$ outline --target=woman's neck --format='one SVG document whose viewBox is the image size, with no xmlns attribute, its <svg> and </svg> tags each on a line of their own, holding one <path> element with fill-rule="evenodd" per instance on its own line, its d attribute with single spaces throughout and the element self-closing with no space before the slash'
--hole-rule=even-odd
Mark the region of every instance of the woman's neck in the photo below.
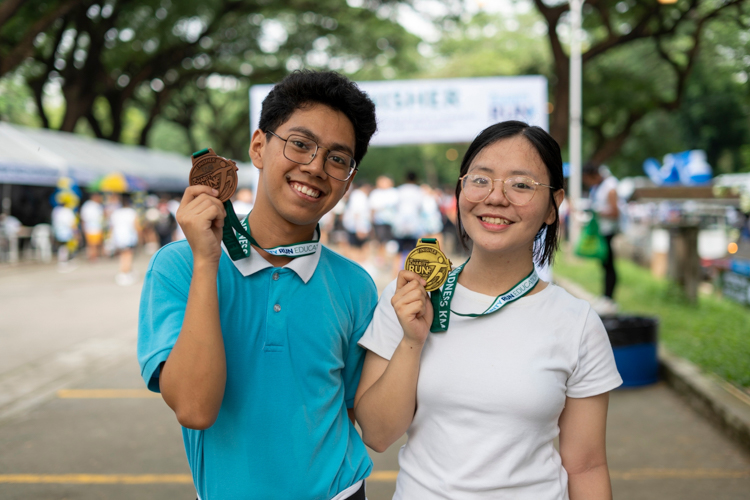
<svg viewBox="0 0 750 500">
<path fill-rule="evenodd" d="M 534 268 L 533 259 L 530 253 L 526 256 L 514 256 L 490 254 L 475 250 L 459 277 L 459 283 L 470 290 L 487 295 L 496 296 L 508 291 L 532 272 Z"/>
</svg>

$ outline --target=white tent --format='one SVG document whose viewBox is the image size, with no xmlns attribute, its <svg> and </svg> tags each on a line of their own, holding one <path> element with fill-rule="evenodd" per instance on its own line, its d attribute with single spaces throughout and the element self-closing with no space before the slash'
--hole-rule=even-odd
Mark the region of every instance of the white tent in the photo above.
<svg viewBox="0 0 750 500">
<path fill-rule="evenodd" d="M 75 179 L 79 185 L 85 186 L 100 176 L 114 172 L 135 176 L 143 180 L 151 191 L 181 191 L 187 186 L 191 163 L 190 157 L 138 146 L 125 145 L 75 134 L 45 129 L 36 129 L 0 122 L 0 184 L 22 184 L 46 186 L 55 186 L 60 176 L 66 175 Z M 252 165 L 238 163 L 241 172 L 240 186 L 253 185 L 251 178 L 255 170 Z"/>
</svg>

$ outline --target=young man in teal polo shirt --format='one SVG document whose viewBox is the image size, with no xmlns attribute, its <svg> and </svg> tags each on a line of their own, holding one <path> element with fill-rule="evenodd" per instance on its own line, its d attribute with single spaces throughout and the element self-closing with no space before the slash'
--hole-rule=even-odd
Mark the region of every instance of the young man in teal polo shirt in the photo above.
<svg viewBox="0 0 750 500">
<path fill-rule="evenodd" d="M 263 499 L 364 499 L 364 481 L 373 465 L 349 417 L 365 353 L 357 344 L 369 323 L 378 298 L 371 277 L 357 265 L 313 242 L 318 240 L 317 222 L 344 196 L 376 128 L 374 104 L 355 84 L 334 72 L 294 72 L 274 87 L 263 103 L 259 127 L 252 136 L 249 156 L 260 173 L 256 202 L 244 225 L 256 242 L 245 246 L 248 256 L 234 261 L 220 246 L 226 209 L 208 186 L 188 187 L 176 216 L 188 240 L 165 246 L 151 260 L 141 297 L 138 355 L 144 379 L 151 390 L 160 391 L 183 427 L 184 444 L 200 500 Z M 275 249 L 292 248 L 301 243 L 309 253 L 293 259 Z"/>
</svg>

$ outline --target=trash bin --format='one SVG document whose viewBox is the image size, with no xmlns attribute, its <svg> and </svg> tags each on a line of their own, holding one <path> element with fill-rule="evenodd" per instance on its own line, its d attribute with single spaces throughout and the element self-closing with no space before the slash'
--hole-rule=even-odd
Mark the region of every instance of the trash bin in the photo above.
<svg viewBox="0 0 750 500">
<path fill-rule="evenodd" d="M 617 367 L 623 381 L 622 387 L 635 387 L 657 383 L 659 367 L 657 353 L 657 340 L 658 320 L 654 318 L 634 316 L 617 315 L 615 316 L 605 316 L 601 318 L 606 329 L 612 346 Z"/>
</svg>

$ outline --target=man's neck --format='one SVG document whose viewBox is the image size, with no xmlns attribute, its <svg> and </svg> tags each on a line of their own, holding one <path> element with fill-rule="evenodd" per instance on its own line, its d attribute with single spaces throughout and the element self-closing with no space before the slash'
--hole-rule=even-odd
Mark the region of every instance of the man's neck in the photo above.
<svg viewBox="0 0 750 500">
<path fill-rule="evenodd" d="M 263 249 L 309 241 L 313 239 L 314 233 L 314 227 L 300 226 L 292 224 L 280 217 L 264 213 L 262 207 L 255 206 L 248 218 L 248 224 L 251 234 L 260 247 L 254 246 L 261 256 L 275 267 L 281 267 L 291 262 L 291 258 L 283 256 L 278 256 L 270 254 Z"/>
</svg>

